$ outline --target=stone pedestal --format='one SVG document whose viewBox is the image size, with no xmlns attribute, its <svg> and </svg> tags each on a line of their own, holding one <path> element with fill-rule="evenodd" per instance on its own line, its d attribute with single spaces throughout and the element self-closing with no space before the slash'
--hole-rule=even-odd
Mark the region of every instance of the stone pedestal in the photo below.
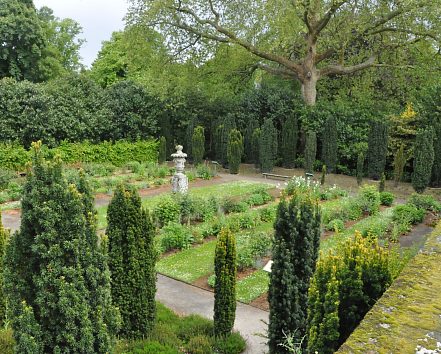
<svg viewBox="0 0 441 354">
<path fill-rule="evenodd" d="M 182 152 L 183 147 L 179 144 L 176 148 L 177 152 L 171 155 L 175 163 L 176 171 L 171 181 L 172 185 L 172 193 L 180 193 L 185 194 L 188 190 L 188 177 L 184 174 L 185 164 L 187 154 Z"/>
</svg>

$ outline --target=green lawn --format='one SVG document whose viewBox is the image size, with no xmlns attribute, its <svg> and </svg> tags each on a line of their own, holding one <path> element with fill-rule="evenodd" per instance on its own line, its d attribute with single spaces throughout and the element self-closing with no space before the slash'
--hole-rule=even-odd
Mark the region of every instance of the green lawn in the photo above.
<svg viewBox="0 0 441 354">
<path fill-rule="evenodd" d="M 216 239 L 203 244 L 171 255 L 160 259 L 157 263 L 156 268 L 159 273 L 190 283 L 203 276 L 214 271 L 214 256 L 216 244 Z"/>
<path fill-rule="evenodd" d="M 237 300 L 245 303 L 249 303 L 258 297 L 262 294 L 268 291 L 269 281 L 269 274 L 262 270 L 258 270 L 249 276 L 237 282 L 236 288 L 236 292 Z"/>
</svg>

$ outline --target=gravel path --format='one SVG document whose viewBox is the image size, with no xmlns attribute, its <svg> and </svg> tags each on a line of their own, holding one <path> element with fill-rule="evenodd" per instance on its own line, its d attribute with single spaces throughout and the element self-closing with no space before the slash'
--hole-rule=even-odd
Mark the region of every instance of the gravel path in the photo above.
<svg viewBox="0 0 441 354">
<path fill-rule="evenodd" d="M 158 274 L 156 299 L 179 314 L 197 314 L 212 320 L 213 314 L 214 298 L 213 293 L 203 289 L 178 281 L 162 275 Z M 268 312 L 237 302 L 236 319 L 234 329 L 240 332 L 247 342 L 247 350 L 243 353 L 252 354 L 261 354 L 267 352 L 266 339 L 261 337 L 261 335 L 266 335 L 267 325 L 269 317 Z"/>
</svg>

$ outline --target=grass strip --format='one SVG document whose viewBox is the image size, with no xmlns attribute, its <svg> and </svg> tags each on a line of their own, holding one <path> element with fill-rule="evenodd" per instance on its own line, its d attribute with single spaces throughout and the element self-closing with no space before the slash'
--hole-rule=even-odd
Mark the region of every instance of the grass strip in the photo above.
<svg viewBox="0 0 441 354">
<path fill-rule="evenodd" d="M 262 270 L 258 270 L 247 277 L 237 282 L 236 287 L 236 296 L 237 300 L 245 303 L 249 303 L 260 296 L 262 294 L 268 292 L 269 280 L 269 274 Z"/>
</svg>

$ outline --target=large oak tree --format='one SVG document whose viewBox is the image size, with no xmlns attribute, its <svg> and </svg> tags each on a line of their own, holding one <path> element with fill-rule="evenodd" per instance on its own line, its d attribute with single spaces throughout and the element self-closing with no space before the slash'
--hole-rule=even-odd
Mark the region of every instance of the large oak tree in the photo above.
<svg viewBox="0 0 441 354">
<path fill-rule="evenodd" d="M 337 75 L 347 75 L 372 67 L 386 67 L 392 64 L 389 60 L 391 53 L 400 52 L 400 58 L 406 57 L 401 54 L 410 46 L 426 41 L 425 48 L 432 51 L 434 55 L 439 51 L 439 37 L 441 29 L 441 8 L 439 0 L 293 0 L 289 1 L 275 0 L 247 0 L 237 1 L 215 0 L 131 0 L 132 5 L 128 17 L 129 23 L 146 25 L 155 28 L 166 36 L 168 45 L 179 54 L 188 53 L 188 49 L 204 50 L 210 47 L 205 45 L 217 42 L 241 47 L 256 57 L 255 68 L 260 68 L 270 73 L 297 80 L 301 83 L 303 99 L 307 105 L 315 105 L 317 92 L 317 82 L 326 77 Z M 416 62 L 409 63 L 404 60 L 399 65 L 408 66 L 419 66 Z"/>
</svg>

